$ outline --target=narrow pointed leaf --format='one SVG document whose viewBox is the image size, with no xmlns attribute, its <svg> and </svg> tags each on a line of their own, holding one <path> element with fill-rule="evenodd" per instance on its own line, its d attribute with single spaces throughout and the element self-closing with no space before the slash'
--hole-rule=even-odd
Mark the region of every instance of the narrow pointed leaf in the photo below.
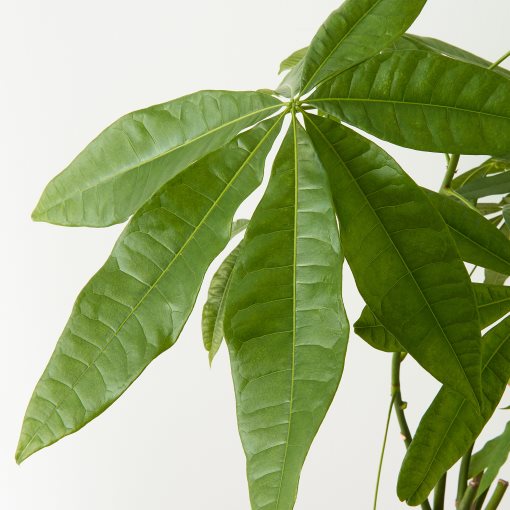
<svg viewBox="0 0 510 510">
<path fill-rule="evenodd" d="M 127 114 L 108 127 L 77 156 L 68 167 L 48 184 L 33 214 L 34 220 L 69 226 L 86 226 L 101 227 L 123 222 L 143 205 L 161 186 L 195 161 L 230 141 L 237 133 L 274 113 L 282 105 L 279 101 L 267 94 L 256 92 L 202 91 L 171 101 Z"/>
<path fill-rule="evenodd" d="M 458 192 L 465 197 L 469 199 L 477 199 L 490 196 L 506 194 L 510 193 L 510 172 L 505 172 L 494 175 L 480 177 L 471 181 L 458 189 Z"/>
<path fill-rule="evenodd" d="M 294 506 L 301 469 L 309 448 L 334 396 L 342 373 L 348 335 L 348 326 L 341 298 L 341 278 L 342 258 L 336 220 L 327 177 L 306 134 L 295 118 L 276 158 L 267 190 L 249 225 L 235 269 L 227 304 L 225 331 L 230 353 L 236 393 L 239 429 L 247 458 L 247 471 L 253 510 L 290 510 Z"/>
<path fill-rule="evenodd" d="M 458 154 L 489 154 L 497 156 L 507 154 L 510 146 L 510 79 L 490 70 L 428 51 L 414 50 L 388 50 L 325 83 L 314 92 L 308 102 L 329 113 L 380 138 L 402 146 L 420 150 Z"/>
<path fill-rule="evenodd" d="M 481 432 L 497 407 L 505 390 L 506 384 L 510 377 L 510 318 L 506 318 L 484 336 L 482 344 L 482 378 L 484 399 L 481 412 L 462 396 L 446 387 L 442 388 L 423 417 L 404 460 L 399 477 L 397 489 L 400 499 L 405 500 L 411 505 L 417 505 L 424 501 L 446 471 L 455 464 L 470 447 Z"/>
<path fill-rule="evenodd" d="M 406 33 L 393 44 L 394 49 L 411 49 L 432 51 L 446 56 L 485 68 L 489 68 L 493 63 L 465 50 L 440 40 L 428 37 L 419 36 L 414 34 Z M 497 67 L 493 70 L 510 79 L 510 71 L 501 67 Z"/>
<path fill-rule="evenodd" d="M 334 75 L 338 74 L 375 55 L 389 45 L 406 31 L 421 11 L 427 0 L 347 0 L 328 17 L 313 39 L 304 58 L 303 79 L 303 92 L 307 92 L 320 83 Z"/>
<path fill-rule="evenodd" d="M 470 280 L 446 225 L 423 192 L 392 158 L 376 145 L 349 129 L 331 120 L 306 114 L 307 128 L 324 165 L 329 173 L 346 256 L 360 293 L 379 321 L 395 336 L 404 347 L 429 373 L 476 403 L 481 399 L 480 374 L 480 330 L 475 300 Z"/>
<path fill-rule="evenodd" d="M 302 60 L 306 53 L 309 47 L 305 47 L 298 50 L 294 52 L 288 57 L 281 62 L 279 70 L 279 74 L 280 74 L 286 71 L 290 71 L 293 68 Z"/>
<path fill-rule="evenodd" d="M 480 327 L 483 329 L 489 326 L 510 312 L 510 287 L 499 285 L 491 285 L 474 283 L 473 288 L 476 298 L 480 321 Z M 360 317 L 354 325 L 355 334 L 357 334 L 374 348 L 387 352 L 404 352 L 405 349 L 398 341 L 379 321 L 367 306 L 365 306 Z"/>
<path fill-rule="evenodd" d="M 474 180 L 488 176 L 505 172 L 510 171 L 510 160 L 507 158 L 490 158 L 477 167 L 470 170 L 459 175 L 453 180 L 451 185 L 454 190 L 459 190 L 464 186 Z"/>
<path fill-rule="evenodd" d="M 282 81 L 278 87 L 276 92 L 284 97 L 291 98 L 295 97 L 299 95 L 302 76 L 303 65 L 304 61 L 300 60 L 290 71 L 285 77 Z"/>
<path fill-rule="evenodd" d="M 231 231 L 231 238 L 235 237 L 235 236 L 244 231 L 249 223 L 250 219 L 237 219 L 239 220 L 235 220 L 232 224 Z"/>
<path fill-rule="evenodd" d="M 165 186 L 133 217 L 117 242 L 109 259 L 80 293 L 67 324 L 46 369 L 36 387 L 26 413 L 16 456 L 17 461 L 21 462 L 36 451 L 79 429 L 110 406 L 141 373 L 152 360 L 175 343 L 193 307 L 207 268 L 229 240 L 232 218 L 239 205 L 261 183 L 265 158 L 277 134 L 281 121 L 273 118 L 240 136 L 228 145 L 195 164 Z"/>
<path fill-rule="evenodd" d="M 209 354 L 209 361 L 212 362 L 220 347 L 224 337 L 224 319 L 226 299 L 230 287 L 232 272 L 241 248 L 240 243 L 224 260 L 217 271 L 214 275 L 211 281 L 208 293 L 208 297 L 203 309 L 202 318 L 202 330 L 204 345 Z"/>
<path fill-rule="evenodd" d="M 470 476 L 473 477 L 484 471 L 478 490 L 478 494 L 485 492 L 495 480 L 501 468 L 505 465 L 510 453 L 510 421 L 506 426 L 502 434 L 486 443 L 484 447 L 471 458 L 470 467 Z"/>
<path fill-rule="evenodd" d="M 433 205 L 439 212 L 448 226 L 463 260 L 467 262 L 505 274 L 510 274 L 510 241 L 497 227 L 485 219 L 482 215 L 460 203 L 446 196 L 428 190 L 424 190 L 427 196 Z"/>
</svg>

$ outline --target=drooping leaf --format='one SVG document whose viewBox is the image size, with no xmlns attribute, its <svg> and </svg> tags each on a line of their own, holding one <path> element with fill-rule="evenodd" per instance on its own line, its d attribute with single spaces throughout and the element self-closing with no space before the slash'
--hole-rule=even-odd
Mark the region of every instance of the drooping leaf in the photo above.
<svg viewBox="0 0 510 510">
<path fill-rule="evenodd" d="M 294 506 L 301 469 L 309 448 L 335 393 L 342 373 L 348 335 L 348 326 L 341 295 L 341 278 L 342 258 L 336 220 L 327 177 L 305 132 L 295 118 L 276 158 L 267 190 L 249 225 L 235 269 L 227 303 L 225 331 L 230 353 L 236 393 L 239 428 L 247 459 L 247 471 L 253 510 L 290 510 Z"/>
<path fill-rule="evenodd" d="M 433 192 L 425 189 L 426 195 L 433 205 L 439 212 L 448 226 L 463 260 L 473 264 L 503 273 L 510 274 L 510 242 L 498 228 L 485 219 L 482 215 L 460 203 L 444 195 Z"/>
<path fill-rule="evenodd" d="M 489 154 L 497 156 L 508 153 L 510 145 L 510 80 L 494 71 L 428 51 L 414 50 L 387 51 L 341 74 L 320 86 L 307 101 L 321 109 L 380 138 L 409 148 L 427 151 L 460 154 Z"/>
<path fill-rule="evenodd" d="M 485 282 L 489 284 L 500 285 L 504 285 L 508 278 L 510 273 L 507 271 L 502 271 L 491 267 L 485 269 Z M 498 227 L 498 229 L 510 245 L 510 228 L 506 222 Z"/>
<path fill-rule="evenodd" d="M 474 477 L 483 471 L 484 473 L 479 485 L 478 492 L 480 494 L 484 492 L 489 488 L 496 478 L 500 470 L 505 464 L 510 453 L 510 421 L 506 426 L 502 434 L 486 443 L 483 448 L 479 451 L 471 458 L 470 467 L 470 477 Z"/>
<path fill-rule="evenodd" d="M 376 145 L 353 131 L 331 120 L 306 114 L 307 129 L 330 176 L 337 213 L 341 227 L 342 243 L 359 291 L 374 314 L 416 360 L 437 379 L 455 389 L 475 402 L 480 401 L 480 330 L 475 300 L 470 280 L 445 223 L 422 191 L 391 157 Z"/>
<path fill-rule="evenodd" d="M 248 224 L 250 220 L 248 219 L 238 219 L 233 222 L 231 228 L 231 238 L 235 237 L 237 235 L 246 229 Z"/>
<path fill-rule="evenodd" d="M 241 248 L 241 244 L 238 244 L 224 260 L 213 277 L 210 284 L 207 301 L 204 306 L 202 316 L 202 330 L 204 345 L 209 354 L 209 360 L 211 364 L 220 347 L 224 337 L 224 329 L 223 325 L 224 319 L 226 299 L 230 287 L 232 272 Z"/>
<path fill-rule="evenodd" d="M 295 51 L 288 57 L 281 62 L 279 70 L 279 74 L 280 74 L 286 71 L 289 71 L 293 68 L 302 60 L 306 53 L 309 47 L 305 47 Z"/>
<path fill-rule="evenodd" d="M 421 11 L 427 0 L 347 0 L 327 18 L 314 37 L 304 57 L 304 63 L 302 81 L 302 91 L 307 92 L 317 85 L 333 76 L 338 74 L 375 55 L 381 50 L 389 45 L 406 31 Z"/>
<path fill-rule="evenodd" d="M 80 293 L 67 324 L 45 371 L 36 387 L 25 416 L 16 458 L 19 463 L 42 448 L 79 429 L 110 406 L 141 373 L 152 360 L 175 343 L 193 307 L 207 268 L 229 240 L 232 218 L 239 205 L 261 183 L 265 159 L 281 125 L 281 119 L 270 119 L 238 137 L 225 147 L 200 160 L 163 187 L 131 220 L 117 242 L 109 259 Z"/>
<path fill-rule="evenodd" d="M 408 33 L 406 33 L 393 44 L 394 49 L 412 49 L 433 51 L 446 56 L 472 64 L 487 68 L 491 67 L 493 63 L 467 51 L 443 41 L 433 38 L 420 36 Z M 510 79 L 510 71 L 501 67 L 497 67 L 493 70 Z"/>
<path fill-rule="evenodd" d="M 77 156 L 68 167 L 48 184 L 33 214 L 33 219 L 68 226 L 85 226 L 102 227 L 123 222 L 143 205 L 162 185 L 201 157 L 224 145 L 242 130 L 269 116 L 280 108 L 281 103 L 269 95 L 258 92 L 202 91 L 172 101 L 127 114 L 108 127 Z"/>
<path fill-rule="evenodd" d="M 399 498 L 406 501 L 411 505 L 417 505 L 424 501 L 445 472 L 458 461 L 470 447 L 483 429 L 495 410 L 505 390 L 506 384 L 510 377 L 510 318 L 506 318 L 492 329 L 484 336 L 482 344 L 482 372 L 483 396 L 482 412 L 456 392 L 444 387 L 440 391 L 422 419 L 402 465 L 397 488 Z"/>
<path fill-rule="evenodd" d="M 510 287 L 506 287 L 501 285 L 493 285 L 474 283 L 473 288 L 476 298 L 480 321 L 480 327 L 483 329 L 489 326 L 510 312 Z M 376 349 L 387 352 L 404 352 L 405 349 L 398 341 L 378 320 L 366 305 L 354 326 L 355 333 Z"/>
</svg>

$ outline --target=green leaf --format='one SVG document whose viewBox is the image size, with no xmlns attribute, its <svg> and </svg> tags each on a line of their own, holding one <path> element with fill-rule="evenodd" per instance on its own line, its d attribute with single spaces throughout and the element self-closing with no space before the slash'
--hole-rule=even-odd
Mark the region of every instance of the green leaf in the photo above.
<svg viewBox="0 0 510 510">
<path fill-rule="evenodd" d="M 510 422 L 508 422 L 502 434 L 486 443 L 484 447 L 471 458 L 470 467 L 470 477 L 473 477 L 484 471 L 478 490 L 478 495 L 484 492 L 489 488 L 496 478 L 500 470 L 505 464 L 510 453 Z"/>
<path fill-rule="evenodd" d="M 459 154 L 489 154 L 497 156 L 508 153 L 510 145 L 510 80 L 493 71 L 428 51 L 412 50 L 397 50 L 384 52 L 320 86 L 307 101 L 321 109 L 380 138 L 412 149 Z"/>
<path fill-rule="evenodd" d="M 240 243 L 224 260 L 213 277 L 210 284 L 207 301 L 204 306 L 202 316 L 202 329 L 204 345 L 209 354 L 209 360 L 211 364 L 221 345 L 224 335 L 224 320 L 226 299 L 230 287 L 232 272 L 238 257 L 241 247 Z"/>
<path fill-rule="evenodd" d="M 509 276 L 509 272 L 500 272 L 492 268 L 485 268 L 485 282 L 490 284 L 501 285 L 505 284 Z M 507 240 L 507 243 L 510 238 L 510 228 L 506 222 L 501 225 L 498 229 Z"/>
<path fill-rule="evenodd" d="M 308 50 L 308 47 L 304 47 L 292 53 L 291 55 L 281 62 L 279 70 L 279 74 L 280 74 L 286 71 L 289 71 L 297 65 L 303 58 Z"/>
<path fill-rule="evenodd" d="M 472 180 L 457 190 L 458 192 L 466 198 L 471 199 L 477 199 L 489 196 L 500 195 L 510 193 L 510 172 L 505 172 L 490 176 L 485 176 Z"/>
<path fill-rule="evenodd" d="M 343 247 L 358 288 L 365 301 L 379 320 L 429 373 L 475 402 L 480 401 L 480 330 L 475 300 L 470 280 L 445 223 L 427 199 L 423 192 L 389 155 L 376 145 L 349 129 L 331 120 L 305 114 L 307 129 L 330 176 L 337 213 L 340 222 Z"/>
<path fill-rule="evenodd" d="M 290 98 L 296 97 L 299 94 L 302 75 L 303 65 L 303 60 L 301 60 L 295 67 L 290 70 L 278 87 L 276 91 L 279 94 L 285 97 Z"/>
<path fill-rule="evenodd" d="M 242 232 L 246 229 L 248 225 L 250 220 L 248 219 L 238 219 L 233 222 L 231 227 L 231 231 L 230 235 L 231 239 Z"/>
<path fill-rule="evenodd" d="M 309 448 L 334 396 L 342 374 L 349 330 L 341 296 L 341 279 L 342 257 L 336 220 L 327 177 L 305 132 L 295 118 L 276 158 L 267 190 L 249 225 L 235 269 L 227 303 L 225 331 L 230 354 L 236 393 L 239 428 L 247 460 L 247 471 L 253 510 L 291 510 L 296 498 L 300 472 Z"/>
<path fill-rule="evenodd" d="M 510 287 L 473 283 L 473 288 L 475 295 L 479 314 L 481 330 L 486 328 L 510 312 Z M 404 352 L 405 350 L 395 337 L 382 325 L 366 305 L 354 326 L 355 333 L 373 347 L 379 350 L 387 352 Z"/>
<path fill-rule="evenodd" d="M 198 159 L 224 145 L 242 130 L 275 113 L 282 103 L 267 94 L 255 92 L 202 91 L 175 100 L 128 114 L 118 120 L 106 129 L 79 154 L 64 171 L 55 177 L 47 186 L 33 214 L 34 220 L 69 226 L 85 226 L 102 227 L 125 221 L 147 201 L 161 186 Z"/>
<path fill-rule="evenodd" d="M 493 63 L 489 61 L 460 48 L 440 40 L 428 37 L 419 36 L 407 33 L 394 43 L 394 49 L 412 49 L 432 51 L 449 57 L 486 68 L 490 68 Z M 501 67 L 497 67 L 493 70 L 510 79 L 510 71 Z"/>
<path fill-rule="evenodd" d="M 281 119 L 271 119 L 240 136 L 225 147 L 194 164 L 162 188 L 131 220 L 121 235 L 106 263 L 80 293 L 67 324 L 46 369 L 37 385 L 27 410 L 16 455 L 17 462 L 21 462 L 40 449 L 79 429 L 110 406 L 141 373 L 152 360 L 175 343 L 193 307 L 207 268 L 229 241 L 232 218 L 241 202 L 261 183 L 265 159 L 281 125 Z"/>
<path fill-rule="evenodd" d="M 480 214 L 451 198 L 425 189 L 427 196 L 433 205 L 439 212 L 448 226 L 463 260 L 501 273 L 510 274 L 510 242 L 499 229 Z"/>
<path fill-rule="evenodd" d="M 510 317 L 502 321 L 485 335 L 482 342 L 482 369 L 483 399 L 482 412 L 456 392 L 444 387 L 440 391 L 422 419 L 403 463 L 398 482 L 397 491 L 401 500 L 407 500 L 409 505 L 418 505 L 426 499 L 444 473 L 458 461 L 470 447 L 481 432 L 495 410 L 505 390 L 506 384 L 510 377 Z"/>
<path fill-rule="evenodd" d="M 451 187 L 456 190 L 460 190 L 465 185 L 476 179 L 499 173 L 505 172 L 510 170 L 510 160 L 503 158 L 490 158 L 477 167 L 461 174 L 454 179 L 453 179 Z"/>
<path fill-rule="evenodd" d="M 305 56 L 302 81 L 302 90 L 305 94 L 315 86 L 336 75 L 377 54 L 381 50 L 389 45 L 406 31 L 421 11 L 427 0 L 347 0 L 328 17 L 315 35 Z"/>
</svg>

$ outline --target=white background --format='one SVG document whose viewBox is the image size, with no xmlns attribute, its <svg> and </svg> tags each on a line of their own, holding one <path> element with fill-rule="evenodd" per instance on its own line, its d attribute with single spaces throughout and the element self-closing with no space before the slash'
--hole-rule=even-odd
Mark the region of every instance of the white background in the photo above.
<svg viewBox="0 0 510 510">
<path fill-rule="evenodd" d="M 2 157 L 0 203 L 2 223 L 0 308 L 2 329 L 0 381 L 0 509 L 5 510 L 149 510 L 178 509 L 249 510 L 243 456 L 236 429 L 233 393 L 226 352 L 223 348 L 211 370 L 202 347 L 200 317 L 204 294 L 176 346 L 156 360 L 118 402 L 80 432 L 37 454 L 19 468 L 12 458 L 27 401 L 64 325 L 77 292 L 104 261 L 120 229 L 67 229 L 30 222 L 30 213 L 47 181 L 65 166 L 100 130 L 124 113 L 204 88 L 248 89 L 276 86 L 278 62 L 293 50 L 307 44 L 324 18 L 339 4 L 339 0 L 260 0 L 248 3 L 237 0 L 137 1 L 125 0 L 3 0 L 0 7 L 0 144 Z M 389 356 L 370 349 L 353 334 L 348 354 L 347 367 L 338 395 L 313 446 L 303 472 L 297 510 L 370 509 L 380 446 L 389 398 Z M 510 11 L 508 0 L 430 0 L 412 31 L 444 39 L 494 61 L 509 48 L 508 23 Z M 418 182 L 437 189 L 444 171 L 444 157 L 406 150 L 383 144 Z M 413 430 L 438 385 L 412 362 L 406 362 L 403 377 L 405 398 L 409 400 L 408 414 Z M 394 488 L 403 450 L 395 420 L 392 425 L 379 508 L 383 510 L 401 509 Z M 350 276 L 346 275 L 345 301 L 353 323 L 362 305 Z M 499 411 L 489 430 L 498 434 L 510 415 Z M 460 166 L 468 168 L 481 158 L 464 158 Z"/>
</svg>

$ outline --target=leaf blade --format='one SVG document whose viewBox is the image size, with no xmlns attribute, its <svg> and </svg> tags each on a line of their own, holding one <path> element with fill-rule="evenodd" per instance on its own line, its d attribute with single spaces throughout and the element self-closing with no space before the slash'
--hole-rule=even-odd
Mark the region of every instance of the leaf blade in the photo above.
<svg viewBox="0 0 510 510">
<path fill-rule="evenodd" d="M 112 404 L 129 386 L 154 358 L 174 344 L 192 310 L 205 273 L 209 265 L 228 242 L 233 215 L 240 204 L 261 182 L 265 158 L 281 124 L 281 119 L 272 119 L 241 135 L 228 145 L 195 164 L 165 186 L 133 217 L 116 244 L 110 258 L 80 293 L 68 323 L 29 403 L 23 424 L 16 456 L 18 464 L 37 451 L 78 430 Z"/>
<path fill-rule="evenodd" d="M 347 0 L 329 16 L 314 37 L 304 57 L 304 62 L 302 82 L 302 91 L 306 93 L 320 83 L 373 56 L 390 44 L 406 31 L 424 7 L 427 0 Z"/>
<path fill-rule="evenodd" d="M 314 92 L 308 102 L 329 113 L 382 139 L 409 148 L 433 152 L 443 152 L 457 154 L 490 154 L 496 156 L 507 154 L 510 143 L 510 80 L 494 71 L 428 51 L 418 50 L 388 50 L 327 82 Z M 448 82 L 448 86 L 437 86 Z"/>
<path fill-rule="evenodd" d="M 64 171 L 51 180 L 45 189 L 32 215 L 34 220 L 69 226 L 83 226 L 102 227 L 123 222 L 144 204 L 162 185 L 198 159 L 226 144 L 242 130 L 269 116 L 281 107 L 281 103 L 270 95 L 257 92 L 202 91 L 171 101 L 127 114 L 108 127 L 79 154 Z"/>
<path fill-rule="evenodd" d="M 348 334 L 348 326 L 341 298 L 341 256 L 339 238 L 327 178 L 304 131 L 294 119 L 275 161 L 267 190 L 250 222 L 236 267 L 227 304 L 225 331 L 230 353 L 236 393 L 239 429 L 247 458 L 247 469 L 253 510 L 284 510 L 292 508 L 296 497 L 299 475 L 309 447 L 336 391 L 342 372 Z"/>
<path fill-rule="evenodd" d="M 346 256 L 361 295 L 382 324 L 399 339 L 405 348 L 429 373 L 475 402 L 480 401 L 480 331 L 475 301 L 469 278 L 445 224 L 420 189 L 382 149 L 353 131 L 333 121 L 306 113 L 305 117 L 307 128 L 330 178 Z M 452 328 L 453 323 L 464 324 L 462 328 Z M 448 308 L 449 314 L 443 314 L 444 307 Z"/>
</svg>

